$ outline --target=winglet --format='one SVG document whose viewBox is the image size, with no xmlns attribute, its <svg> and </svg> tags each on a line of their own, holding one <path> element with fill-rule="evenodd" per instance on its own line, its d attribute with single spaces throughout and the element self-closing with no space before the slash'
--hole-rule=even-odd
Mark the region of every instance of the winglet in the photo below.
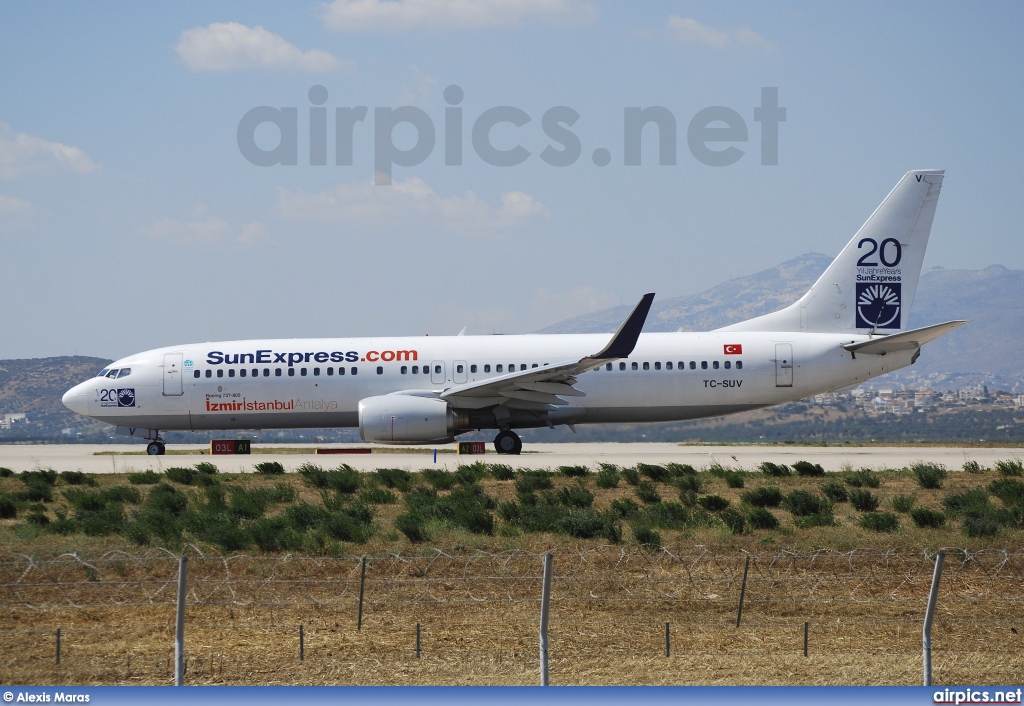
<svg viewBox="0 0 1024 706">
<path fill-rule="evenodd" d="M 589 356 L 593 359 L 625 358 L 631 354 L 636 344 L 654 299 L 654 293 L 649 293 L 644 295 L 629 316 L 620 327 L 606 347 L 597 354 Z"/>
</svg>

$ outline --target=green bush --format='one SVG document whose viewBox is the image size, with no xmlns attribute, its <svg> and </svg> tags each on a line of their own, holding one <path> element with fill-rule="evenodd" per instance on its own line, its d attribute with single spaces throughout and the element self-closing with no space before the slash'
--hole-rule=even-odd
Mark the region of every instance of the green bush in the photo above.
<svg viewBox="0 0 1024 706">
<path fill-rule="evenodd" d="M 363 490 L 359 496 L 361 501 L 368 504 L 393 504 L 398 502 L 398 496 L 394 493 L 386 488 L 376 487 L 372 487 Z"/>
<path fill-rule="evenodd" d="M 561 504 L 570 507 L 578 507 L 583 508 L 592 506 L 595 497 L 593 493 L 581 487 L 568 487 L 558 490 L 558 499 Z"/>
<path fill-rule="evenodd" d="M 439 469 L 430 468 L 422 470 L 422 475 L 433 488 L 440 491 L 444 491 L 449 490 L 458 484 L 458 478 L 451 472 Z"/>
<path fill-rule="evenodd" d="M 670 478 L 671 474 L 665 467 L 658 465 L 642 463 L 638 463 L 635 468 L 639 473 L 656 483 L 662 483 L 667 482 Z"/>
<path fill-rule="evenodd" d="M 635 517 L 640 514 L 641 508 L 636 502 L 629 498 L 616 498 L 610 504 L 611 510 L 619 516 L 626 519 L 630 519 Z"/>
<path fill-rule="evenodd" d="M 871 491 L 864 489 L 855 489 L 849 493 L 849 500 L 852 506 L 857 510 L 863 512 L 874 512 L 877 508 L 880 502 L 879 498 L 871 493 Z"/>
<path fill-rule="evenodd" d="M 832 509 L 831 503 L 825 499 L 815 494 L 805 490 L 793 490 L 783 498 L 783 507 L 796 517 L 807 517 L 824 513 L 831 515 Z"/>
<path fill-rule="evenodd" d="M 17 514 L 17 506 L 13 499 L 5 495 L 0 495 L 0 519 L 8 519 L 15 518 Z"/>
<path fill-rule="evenodd" d="M 248 531 L 252 540 L 260 550 L 265 552 L 284 551 L 297 551 L 302 549 L 303 543 L 303 535 L 290 526 L 286 518 L 282 516 L 273 518 L 264 517 L 257 520 L 248 526 Z"/>
<path fill-rule="evenodd" d="M 397 529 L 405 535 L 408 540 L 414 543 L 420 543 L 429 541 L 429 535 L 425 529 L 426 519 L 421 512 L 409 511 L 398 516 L 395 520 L 395 525 Z"/>
<path fill-rule="evenodd" d="M 695 474 L 687 474 L 676 477 L 674 481 L 675 486 L 682 492 L 700 493 L 703 485 L 701 478 Z"/>
<path fill-rule="evenodd" d="M 745 473 L 738 471 L 727 471 L 724 476 L 726 483 L 729 488 L 738 489 L 743 488 L 745 484 Z"/>
<path fill-rule="evenodd" d="M 741 494 L 741 500 L 746 503 L 754 507 L 778 507 L 783 502 L 783 496 L 780 490 L 776 487 L 759 487 Z"/>
<path fill-rule="evenodd" d="M 41 502 L 48 503 L 53 501 L 53 485 L 40 478 L 36 477 L 26 482 L 25 490 L 14 493 L 15 499 L 32 502 Z"/>
<path fill-rule="evenodd" d="M 363 475 L 345 463 L 337 468 L 327 472 L 327 484 L 329 488 L 339 493 L 346 494 L 352 494 L 357 492 L 363 484 Z"/>
<path fill-rule="evenodd" d="M 619 544 L 622 542 L 623 534 L 622 524 L 610 513 L 602 513 L 603 523 L 601 536 L 609 542 L 613 544 Z"/>
<path fill-rule="evenodd" d="M 6 478 L 11 477 L 15 474 L 11 469 L 4 467 L 0 467 L 0 478 Z"/>
<path fill-rule="evenodd" d="M 1006 477 L 1017 477 L 1024 476 L 1024 464 L 1018 459 L 997 461 L 994 468 L 1002 475 Z"/>
<path fill-rule="evenodd" d="M 411 473 L 405 470 L 396 468 L 385 468 L 376 470 L 375 475 L 381 484 L 389 488 L 397 490 L 404 493 L 411 489 L 413 481 L 413 477 Z"/>
<path fill-rule="evenodd" d="M 170 467 L 165 470 L 165 474 L 170 481 L 184 485 L 192 485 L 198 474 L 195 469 L 186 467 Z"/>
<path fill-rule="evenodd" d="M 730 508 L 726 508 L 718 513 L 718 517 L 735 535 L 743 534 L 746 528 L 746 519 L 744 515 L 736 509 Z"/>
<path fill-rule="evenodd" d="M 285 468 L 279 461 L 264 461 L 256 464 L 255 469 L 257 473 L 265 475 L 280 475 L 285 473 Z"/>
<path fill-rule="evenodd" d="M 638 470 L 633 467 L 621 469 L 621 474 L 628 484 L 632 486 L 637 486 L 640 482 L 640 474 Z"/>
<path fill-rule="evenodd" d="M 991 494 L 998 498 L 1008 506 L 1015 506 L 1024 508 L 1024 482 L 1005 477 L 996 480 L 989 484 L 988 489 Z"/>
<path fill-rule="evenodd" d="M 947 495 L 943 500 L 943 504 L 949 511 L 955 515 L 976 513 L 982 511 L 991 506 L 988 492 L 983 488 L 978 487 L 964 491 L 960 493 Z"/>
<path fill-rule="evenodd" d="M 636 485 L 635 492 L 636 496 L 643 502 L 646 504 L 656 503 L 661 501 L 661 497 L 653 483 L 649 481 L 643 481 Z"/>
<path fill-rule="evenodd" d="M 195 464 L 195 470 L 199 473 L 209 475 L 217 474 L 219 472 L 216 466 L 210 462 L 203 461 Z"/>
<path fill-rule="evenodd" d="M 826 497 L 836 503 L 846 502 L 849 498 L 846 488 L 842 483 L 830 480 L 821 485 L 821 490 Z"/>
<path fill-rule="evenodd" d="M 754 529 L 773 530 L 779 528 L 779 522 L 776 516 L 764 507 L 756 507 L 747 514 L 747 523 Z"/>
<path fill-rule="evenodd" d="M 85 485 L 94 487 L 98 485 L 96 479 L 92 476 L 81 471 L 65 471 L 60 473 L 60 478 L 64 484 L 72 486 Z"/>
<path fill-rule="evenodd" d="M 891 501 L 893 509 L 897 512 L 904 513 L 910 513 L 914 506 L 916 501 L 915 495 L 897 495 L 893 497 Z"/>
<path fill-rule="evenodd" d="M 288 521 L 290 525 L 301 532 L 318 527 L 326 520 L 327 512 L 324 508 L 314 506 L 304 502 L 290 506 L 284 511 L 283 515 Z"/>
<path fill-rule="evenodd" d="M 140 490 L 130 486 L 112 486 L 101 491 L 101 496 L 105 502 L 118 502 L 122 503 L 137 504 L 142 500 Z"/>
<path fill-rule="evenodd" d="M 831 510 L 823 512 L 815 513 L 795 518 L 794 523 L 798 528 L 805 529 L 816 527 L 828 527 L 837 525 Z"/>
<path fill-rule="evenodd" d="M 84 490 L 77 488 L 73 488 L 63 491 L 64 498 L 77 510 L 82 511 L 95 511 L 102 510 L 106 505 L 105 501 L 98 492 L 93 492 Z"/>
<path fill-rule="evenodd" d="M 994 536 L 998 533 L 999 527 L 998 521 L 992 516 L 988 514 L 966 516 L 962 519 L 961 524 L 962 531 L 969 537 L 974 538 L 989 537 Z"/>
<path fill-rule="evenodd" d="M 461 465 L 455 470 L 455 475 L 460 483 L 464 485 L 468 485 L 476 483 L 485 478 L 490 476 L 490 467 L 482 461 L 477 461 L 473 463 Z"/>
<path fill-rule="evenodd" d="M 149 491 L 145 504 L 148 509 L 164 512 L 176 517 L 181 515 L 187 509 L 188 499 L 185 495 L 171 486 L 162 483 L 155 486 Z"/>
<path fill-rule="evenodd" d="M 126 517 L 122 506 L 117 503 L 111 503 L 98 510 L 76 510 L 75 520 L 81 531 L 90 536 L 105 536 L 120 533 L 126 521 Z"/>
<path fill-rule="evenodd" d="M 26 471 L 18 475 L 19 479 L 26 485 L 31 485 L 35 483 L 42 483 L 50 486 L 54 486 L 58 478 L 58 474 L 55 470 L 49 469 L 39 469 L 41 470 Z"/>
<path fill-rule="evenodd" d="M 48 516 L 42 512 L 36 511 L 26 516 L 26 520 L 30 525 L 34 525 L 38 527 L 45 527 L 50 524 L 50 520 Z"/>
<path fill-rule="evenodd" d="M 793 464 L 793 470 L 800 476 L 806 476 L 811 477 L 822 476 L 826 473 L 820 464 L 815 464 L 804 461 L 798 461 Z"/>
<path fill-rule="evenodd" d="M 942 527 L 945 523 L 946 519 L 944 513 L 927 508 L 920 507 L 910 510 L 910 516 L 916 526 L 923 528 L 935 528 Z"/>
<path fill-rule="evenodd" d="M 692 465 L 675 463 L 673 462 L 665 465 L 665 467 L 669 472 L 672 478 L 679 478 L 683 476 L 696 476 L 698 472 Z"/>
<path fill-rule="evenodd" d="M 846 483 L 852 487 L 859 488 L 863 487 L 872 488 L 878 488 L 880 485 L 880 475 L 868 468 L 863 468 L 856 471 L 851 471 L 844 474 L 844 479 Z"/>
<path fill-rule="evenodd" d="M 590 470 L 587 466 L 579 465 L 566 465 L 558 467 L 558 472 L 565 476 L 575 478 L 584 477 L 590 474 Z"/>
<path fill-rule="evenodd" d="M 632 529 L 635 541 L 639 544 L 654 547 L 661 547 L 661 534 L 647 525 L 633 525 Z"/>
<path fill-rule="evenodd" d="M 562 531 L 574 538 L 587 539 L 593 538 L 601 535 L 605 528 L 605 520 L 599 513 L 591 508 L 576 507 L 570 509 L 563 519 L 561 526 Z"/>
<path fill-rule="evenodd" d="M 927 489 L 937 489 L 941 488 L 942 484 L 948 473 L 945 467 L 941 464 L 919 462 L 912 464 L 911 469 L 920 487 Z"/>
<path fill-rule="evenodd" d="M 242 488 L 233 488 L 231 492 L 231 510 L 234 516 L 240 519 L 256 519 L 262 517 L 270 503 L 270 493 L 261 488 L 248 489 Z"/>
<path fill-rule="evenodd" d="M 762 462 L 759 466 L 759 470 L 766 475 L 773 477 L 786 477 L 791 475 L 791 471 L 788 466 L 781 464 L 777 464 L 770 462 Z"/>
<path fill-rule="evenodd" d="M 682 529 L 693 526 L 693 519 L 689 510 L 677 503 L 657 503 L 647 506 L 642 513 L 645 523 L 653 527 L 667 529 Z"/>
<path fill-rule="evenodd" d="M 520 477 L 515 482 L 514 486 L 517 492 L 531 492 L 541 490 L 551 489 L 553 485 L 550 472 L 543 470 L 525 470 Z"/>
<path fill-rule="evenodd" d="M 898 516 L 893 513 L 883 512 L 868 512 L 860 519 L 860 525 L 862 528 L 877 532 L 893 533 L 899 529 L 899 521 Z"/>
<path fill-rule="evenodd" d="M 717 495 L 708 495 L 697 499 L 698 504 L 706 510 L 710 512 L 719 512 L 727 508 L 730 504 L 729 500 Z"/>
<path fill-rule="evenodd" d="M 149 470 L 139 473 L 128 473 L 128 482 L 133 485 L 155 485 L 161 481 L 161 475 Z"/>
<path fill-rule="evenodd" d="M 605 489 L 615 488 L 619 485 L 620 475 L 618 468 L 611 464 L 601 464 L 601 468 L 597 473 L 595 481 L 598 488 Z"/>
<path fill-rule="evenodd" d="M 490 466 L 492 477 L 500 481 L 507 481 L 515 478 L 515 472 L 510 465 L 497 463 Z"/>
<path fill-rule="evenodd" d="M 967 473 L 975 474 L 979 474 L 984 473 L 986 469 L 980 465 L 977 461 L 971 460 L 967 460 L 963 465 L 962 470 Z"/>
</svg>

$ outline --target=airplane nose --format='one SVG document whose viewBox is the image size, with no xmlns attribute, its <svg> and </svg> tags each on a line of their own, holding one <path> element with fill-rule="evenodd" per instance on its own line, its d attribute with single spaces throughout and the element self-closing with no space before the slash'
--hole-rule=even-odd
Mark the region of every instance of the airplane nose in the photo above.
<svg viewBox="0 0 1024 706">
<path fill-rule="evenodd" d="M 88 396 L 87 383 L 81 383 L 65 393 L 62 398 L 62 403 L 71 410 L 81 415 L 88 416 Z"/>
</svg>

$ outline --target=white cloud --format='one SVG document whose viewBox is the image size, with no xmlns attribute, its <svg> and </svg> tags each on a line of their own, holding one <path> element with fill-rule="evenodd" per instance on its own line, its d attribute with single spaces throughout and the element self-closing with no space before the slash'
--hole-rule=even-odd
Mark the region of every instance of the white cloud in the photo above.
<svg viewBox="0 0 1024 706">
<path fill-rule="evenodd" d="M 346 64 L 328 52 L 317 50 L 302 51 L 279 36 L 259 26 L 251 27 L 234 22 L 210 24 L 206 27 L 197 27 L 183 31 L 174 49 L 189 68 L 196 71 L 226 71 L 260 69 L 324 72 L 338 69 Z"/>
<path fill-rule="evenodd" d="M 328 190 L 312 193 L 278 187 L 277 214 L 283 218 L 298 221 L 313 221 L 365 226 L 400 226 L 421 227 L 427 222 L 443 230 L 492 237 L 502 235 L 507 229 L 550 215 L 545 206 L 528 194 L 517 191 L 501 194 L 501 206 L 493 207 L 484 202 L 473 192 L 442 198 L 420 178 L 413 177 L 403 181 L 395 180 L 391 186 L 376 186 L 371 182 L 342 184 Z"/>
<path fill-rule="evenodd" d="M 729 31 L 722 31 L 707 25 L 703 25 L 694 19 L 671 15 L 665 24 L 672 38 L 682 42 L 699 44 L 712 47 L 720 50 L 735 46 L 771 51 L 775 48 L 773 44 L 748 28 L 744 27 Z"/>
<path fill-rule="evenodd" d="M 154 240 L 166 241 L 179 246 L 243 245 L 248 246 L 267 241 L 269 237 L 263 224 L 255 221 L 236 228 L 223 219 L 213 216 L 201 216 L 203 209 L 199 208 L 192 219 L 186 220 L 160 219 L 140 229 L 142 235 Z"/>
<path fill-rule="evenodd" d="M 16 216 L 28 214 L 33 210 L 32 204 L 28 201 L 15 197 L 0 195 L 0 216 Z"/>
<path fill-rule="evenodd" d="M 490 28 L 516 28 L 529 18 L 543 22 L 570 24 L 592 22 L 597 16 L 596 7 L 584 0 L 334 0 L 323 6 L 323 18 L 327 27 L 340 30 L 400 30 L 423 29 L 458 30 Z"/>
<path fill-rule="evenodd" d="M 14 178 L 31 174 L 46 174 L 64 171 L 79 173 L 94 172 L 98 166 L 80 149 L 23 133 L 16 133 L 8 124 L 0 123 L 0 178 Z"/>
</svg>

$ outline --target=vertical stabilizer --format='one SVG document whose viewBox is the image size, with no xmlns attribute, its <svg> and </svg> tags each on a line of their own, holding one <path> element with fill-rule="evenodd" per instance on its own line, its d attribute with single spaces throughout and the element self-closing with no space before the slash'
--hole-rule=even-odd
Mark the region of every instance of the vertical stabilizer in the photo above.
<svg viewBox="0 0 1024 706">
<path fill-rule="evenodd" d="M 872 332 L 888 334 L 906 330 L 945 170 L 915 170 L 906 174 L 807 293 L 795 303 L 778 311 L 719 329 L 726 331 L 779 331 L 866 334 Z"/>
</svg>

